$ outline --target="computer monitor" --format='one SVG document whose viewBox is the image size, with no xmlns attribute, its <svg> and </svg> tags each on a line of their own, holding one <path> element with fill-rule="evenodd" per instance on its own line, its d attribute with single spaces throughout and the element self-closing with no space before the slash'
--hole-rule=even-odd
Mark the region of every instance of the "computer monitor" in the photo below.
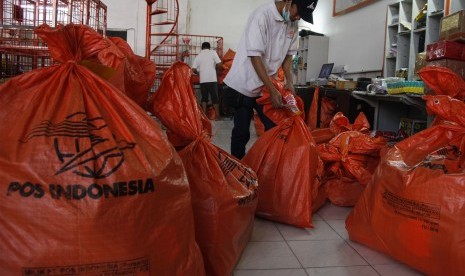
<svg viewBox="0 0 465 276">
<path fill-rule="evenodd" d="M 332 71 L 334 64 L 335 63 L 330 63 L 326 64 L 323 64 L 321 68 L 321 70 L 319 74 L 318 78 L 322 78 L 325 79 L 329 77 Z"/>
</svg>

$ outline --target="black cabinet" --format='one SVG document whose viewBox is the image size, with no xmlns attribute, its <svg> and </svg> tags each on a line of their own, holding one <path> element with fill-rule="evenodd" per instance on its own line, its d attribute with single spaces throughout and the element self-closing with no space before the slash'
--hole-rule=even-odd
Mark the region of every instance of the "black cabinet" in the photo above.
<svg viewBox="0 0 465 276">
<path fill-rule="evenodd" d="M 336 112 L 342 112 L 348 119 L 352 124 L 360 112 L 364 112 L 372 127 L 374 123 L 374 116 L 375 108 L 368 103 L 362 100 L 352 97 L 351 91 L 345 90 L 338 90 L 331 88 L 320 87 L 318 108 L 317 115 L 317 127 L 320 127 L 321 103 L 322 99 L 325 97 L 332 99 L 336 102 Z M 305 112 L 307 115 L 312 103 L 314 94 L 316 88 L 312 87 L 298 86 L 295 89 L 297 95 L 304 101 Z"/>
<path fill-rule="evenodd" d="M 371 126 L 371 130 L 376 130 L 397 132 L 402 118 L 407 118 L 422 121 L 428 121 L 428 116 L 426 112 L 425 103 L 421 95 L 411 94 L 387 95 L 369 94 L 363 91 L 358 91 L 338 90 L 331 88 L 320 87 L 320 94 L 318 106 L 318 110 L 317 127 L 319 127 L 320 120 L 321 100 L 324 96 L 333 99 L 337 105 L 336 111 L 341 111 L 352 124 L 360 112 L 364 112 Z M 307 115 L 312 103 L 315 87 L 296 86 L 295 90 L 297 95 L 303 99 L 306 113 Z"/>
<path fill-rule="evenodd" d="M 397 132 L 402 118 L 407 118 L 422 121 L 428 121 L 428 115 L 427 115 L 425 102 L 422 98 L 422 95 L 412 94 L 386 95 L 369 94 L 365 92 L 357 91 L 352 91 L 351 96 L 367 103 L 374 108 L 373 120 L 373 124 L 372 126 L 374 130 L 389 131 Z"/>
</svg>

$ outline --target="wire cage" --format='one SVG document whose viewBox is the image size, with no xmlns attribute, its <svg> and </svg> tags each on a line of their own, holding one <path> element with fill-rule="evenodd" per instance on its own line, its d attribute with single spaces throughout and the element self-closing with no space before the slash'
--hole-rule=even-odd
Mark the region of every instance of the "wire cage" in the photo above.
<svg viewBox="0 0 465 276">
<path fill-rule="evenodd" d="M 152 87 L 150 92 L 155 92 L 158 88 L 161 82 L 163 75 L 174 62 L 178 61 L 182 61 L 191 66 L 195 58 L 200 52 L 202 42 L 209 42 L 212 49 L 216 50 L 220 58 L 223 56 L 223 38 L 218 36 L 183 34 L 178 34 L 178 27 L 179 5 L 178 0 L 146 0 L 147 4 L 146 41 L 146 57 L 156 64 L 156 78 L 155 83 Z"/>
<path fill-rule="evenodd" d="M 171 47 L 160 47 L 158 50 L 151 53 L 150 58 L 157 66 L 157 78 L 151 92 L 155 92 L 159 86 L 164 72 L 176 61 L 182 61 L 192 67 L 195 57 L 201 52 L 201 46 L 203 42 L 209 42 L 212 50 L 215 50 L 221 59 L 223 55 L 223 37 L 202 35 L 180 34 L 173 34 L 172 37 L 177 37 L 172 41 L 177 41 L 177 44 L 171 44 Z"/>
<path fill-rule="evenodd" d="M 34 29 L 42 24 L 46 24 L 52 27 L 60 25 L 66 25 L 71 23 L 87 25 L 104 35 L 106 31 L 107 7 L 104 3 L 98 0 L 1 0 L 0 5 L 0 54 L 1 58 L 0 71 L 0 83 L 4 83 L 7 79 L 31 70 L 48 66 L 53 64 L 46 44 L 34 33 Z"/>
<path fill-rule="evenodd" d="M 179 51 L 180 54 L 179 59 L 186 63 L 191 67 L 195 58 L 200 52 L 202 43 L 209 42 L 211 47 L 211 50 L 215 50 L 220 58 L 223 56 L 223 38 L 216 36 L 195 35 L 183 34 L 179 34 L 180 38 Z"/>
</svg>

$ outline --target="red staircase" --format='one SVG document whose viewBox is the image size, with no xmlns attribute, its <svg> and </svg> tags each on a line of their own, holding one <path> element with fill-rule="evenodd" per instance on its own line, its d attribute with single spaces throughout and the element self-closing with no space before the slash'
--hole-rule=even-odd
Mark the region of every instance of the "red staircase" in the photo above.
<svg viewBox="0 0 465 276">
<path fill-rule="evenodd" d="M 178 25 L 179 7 L 178 0 L 146 0 L 147 4 L 146 47 L 146 57 L 156 63 L 156 81 L 154 89 L 158 88 L 160 82 L 163 74 L 178 58 L 177 57 L 179 52 L 178 29 Z"/>
<path fill-rule="evenodd" d="M 213 50 L 216 50 L 220 58 L 223 56 L 223 38 L 216 36 L 181 34 L 178 33 L 178 27 L 179 5 L 178 0 L 146 0 L 147 4 L 146 47 L 146 57 L 153 61 L 156 65 L 156 80 L 151 92 L 155 92 L 159 85 L 165 71 L 176 61 L 182 61 L 191 66 L 196 55 L 200 53 L 202 42 L 209 42 Z"/>
</svg>

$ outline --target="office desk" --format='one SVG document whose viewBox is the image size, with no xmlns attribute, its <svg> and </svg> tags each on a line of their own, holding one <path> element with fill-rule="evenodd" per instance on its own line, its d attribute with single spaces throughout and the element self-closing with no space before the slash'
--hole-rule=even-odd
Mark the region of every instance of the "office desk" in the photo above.
<svg viewBox="0 0 465 276">
<path fill-rule="evenodd" d="M 341 111 L 349 120 L 352 124 L 360 112 L 364 112 L 370 124 L 372 130 L 377 130 L 397 132 L 399 128 L 400 120 L 404 118 L 427 121 L 429 125 L 432 117 L 427 115 L 426 110 L 425 103 L 421 95 L 409 94 L 389 95 L 369 94 L 364 91 L 358 91 L 338 90 L 331 88 L 320 87 L 320 94 L 318 108 L 317 127 L 320 127 L 321 101 L 322 97 L 328 97 L 335 100 L 337 104 L 336 112 Z M 296 94 L 303 99 L 306 114 L 308 114 L 313 98 L 315 87 L 297 86 L 295 88 Z"/>
<path fill-rule="evenodd" d="M 351 91 L 347 90 L 338 90 L 331 88 L 320 87 L 320 91 L 319 95 L 317 113 L 317 127 L 320 127 L 321 105 L 321 101 L 323 97 L 332 98 L 336 103 L 336 112 L 342 112 L 348 119 L 352 124 L 360 112 L 365 112 L 364 113 L 373 128 L 374 118 L 374 113 L 375 109 L 368 103 L 362 100 L 352 97 Z M 297 95 L 301 97 L 304 102 L 304 108 L 307 115 L 312 103 L 315 89 L 315 87 L 300 86 L 296 86 L 295 89 Z"/>
<path fill-rule="evenodd" d="M 408 118 L 417 120 L 428 121 L 432 119 L 427 116 L 425 101 L 422 99 L 422 95 L 413 94 L 383 95 L 366 93 L 365 91 L 352 91 L 351 96 L 367 103 L 374 109 L 372 129 L 375 130 L 391 131 L 396 132 L 398 131 L 401 118 Z"/>
</svg>

